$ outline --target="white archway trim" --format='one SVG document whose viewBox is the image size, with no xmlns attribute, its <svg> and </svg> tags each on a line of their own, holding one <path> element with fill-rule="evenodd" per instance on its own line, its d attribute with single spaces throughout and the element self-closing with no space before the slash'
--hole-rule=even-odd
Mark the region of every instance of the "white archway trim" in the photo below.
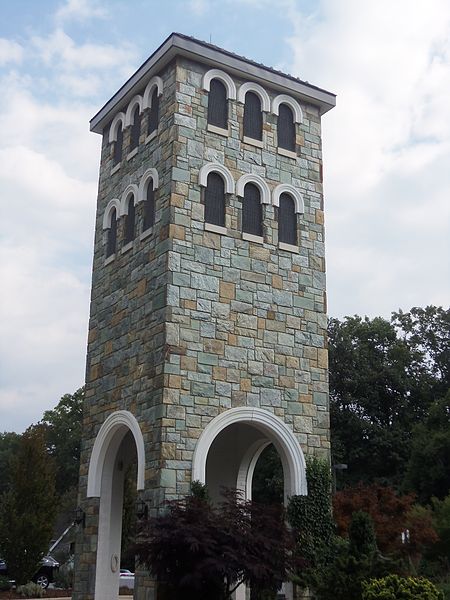
<svg viewBox="0 0 450 600">
<path fill-rule="evenodd" d="M 211 69 L 204 74 L 202 84 L 203 89 L 209 92 L 210 88 L 211 81 L 214 79 L 218 79 L 224 84 L 227 91 L 227 98 L 231 100 L 236 100 L 236 86 L 232 78 L 225 72 L 221 70 L 217 69 Z"/>
<path fill-rule="evenodd" d="M 160 76 L 155 76 L 151 78 L 144 91 L 143 98 L 142 109 L 151 108 L 151 103 L 153 91 L 156 86 L 157 90 L 157 95 L 161 96 L 163 89 L 163 82 Z"/>
<path fill-rule="evenodd" d="M 290 195 L 293 199 L 295 204 L 295 212 L 302 214 L 304 213 L 304 202 L 302 194 L 293 186 L 288 184 L 280 184 L 275 187 L 272 193 L 272 202 L 274 206 L 279 206 L 280 197 L 282 193 L 286 193 Z"/>
<path fill-rule="evenodd" d="M 282 420 L 269 411 L 255 407 L 238 407 L 227 410 L 213 419 L 204 429 L 198 441 L 194 452 L 192 468 L 192 480 L 206 483 L 206 463 L 209 450 L 216 437 L 227 427 L 235 423 L 244 423 L 252 425 L 263 432 L 276 447 L 281 456 L 283 464 L 286 468 L 284 476 L 290 480 L 290 495 L 307 495 L 306 468 L 304 456 L 300 446 L 294 434 Z"/>
<path fill-rule="evenodd" d="M 138 186 L 135 184 L 130 184 L 124 191 L 121 197 L 120 208 L 120 216 L 128 215 L 128 200 L 132 194 L 134 198 L 134 205 L 136 205 L 138 201 Z"/>
<path fill-rule="evenodd" d="M 237 490 L 243 493 L 246 500 L 252 500 L 252 484 L 254 472 L 259 458 L 266 447 L 272 443 L 266 439 L 261 440 L 257 440 L 248 450 L 242 460 L 239 470 L 237 481 Z"/>
<path fill-rule="evenodd" d="M 111 124 L 109 132 L 109 143 L 111 143 L 117 141 L 117 134 L 119 125 L 121 125 L 123 129 L 124 128 L 125 118 L 125 114 L 122 112 L 118 112 L 115 116 Z"/>
<path fill-rule="evenodd" d="M 271 193 L 267 183 L 261 176 L 254 174 L 243 174 L 239 179 L 236 184 L 236 195 L 240 197 L 244 197 L 244 189 L 247 184 L 252 183 L 257 186 L 260 191 L 261 195 L 261 202 L 264 204 L 270 204 Z"/>
<path fill-rule="evenodd" d="M 104 213 L 103 220 L 103 229 L 105 230 L 111 228 L 111 215 L 112 209 L 116 209 L 116 219 L 118 219 L 120 215 L 120 201 L 117 199 L 111 199 L 108 203 Z"/>
<path fill-rule="evenodd" d="M 147 188 L 151 179 L 152 182 L 152 189 L 155 190 L 159 187 L 159 178 L 157 170 L 154 168 L 149 168 L 145 172 L 141 178 L 139 185 L 137 197 L 137 202 L 145 201 L 146 199 Z"/>
<path fill-rule="evenodd" d="M 219 163 L 207 163 L 200 168 L 199 172 L 198 181 L 200 186 L 207 187 L 207 182 L 208 176 L 211 172 L 215 172 L 221 175 L 224 180 L 225 184 L 225 193 L 234 194 L 235 192 L 235 182 L 233 177 L 230 171 L 223 165 Z"/>
<path fill-rule="evenodd" d="M 139 108 L 139 113 L 143 112 L 142 111 L 142 107 L 143 103 L 142 96 L 136 94 L 130 102 L 127 109 L 125 116 L 125 127 L 132 125 L 133 111 L 138 104 Z"/>
<path fill-rule="evenodd" d="M 297 101 L 293 98 L 285 94 L 282 94 L 275 97 L 272 102 L 272 113 L 278 116 L 279 114 L 279 107 L 281 104 L 285 104 L 289 106 L 292 110 L 294 115 L 294 121 L 297 123 L 303 123 L 303 113 L 301 107 Z"/>
<path fill-rule="evenodd" d="M 248 91 L 254 92 L 260 99 L 261 103 L 262 111 L 266 112 L 270 112 L 270 98 L 268 94 L 264 88 L 258 84 L 253 82 L 247 82 L 239 87 L 237 100 L 240 102 L 245 103 L 245 97 Z"/>
<path fill-rule="evenodd" d="M 100 497 L 101 493 L 101 485 L 103 470 L 105 459 L 110 443 L 118 431 L 125 428 L 132 432 L 136 445 L 137 455 L 137 490 L 143 490 L 145 478 L 145 452 L 143 436 L 138 422 L 131 412 L 124 410 L 119 410 L 109 415 L 102 425 L 96 437 L 91 455 L 88 474 L 87 497 Z"/>
</svg>

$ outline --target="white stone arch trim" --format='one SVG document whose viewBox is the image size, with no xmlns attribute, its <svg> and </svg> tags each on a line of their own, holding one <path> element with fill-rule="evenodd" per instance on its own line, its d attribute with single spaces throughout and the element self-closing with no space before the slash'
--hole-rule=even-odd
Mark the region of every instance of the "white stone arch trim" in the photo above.
<svg viewBox="0 0 450 600">
<path fill-rule="evenodd" d="M 111 124 L 109 132 L 109 143 L 111 143 L 117 141 L 117 134 L 119 125 L 121 125 L 123 130 L 125 126 L 125 114 L 122 112 L 118 112 L 115 116 Z"/>
<path fill-rule="evenodd" d="M 136 205 L 138 201 L 138 186 L 135 184 L 129 184 L 122 194 L 120 204 L 120 216 L 128 215 L 128 200 L 132 194 L 134 198 L 134 205 Z"/>
<path fill-rule="evenodd" d="M 246 500 L 252 500 L 252 484 L 254 472 L 259 458 L 266 447 L 272 443 L 266 439 L 256 440 L 247 451 L 242 460 L 239 470 L 237 481 L 237 490 L 243 493 Z"/>
<path fill-rule="evenodd" d="M 155 76 L 150 79 L 144 91 L 143 98 L 142 109 L 151 108 L 151 102 L 153 90 L 156 86 L 157 90 L 157 95 L 161 96 L 163 89 L 163 82 L 162 78 L 158 76 Z"/>
<path fill-rule="evenodd" d="M 293 199 L 295 204 L 295 212 L 302 214 L 304 213 L 304 202 L 302 194 L 293 186 L 289 184 L 278 184 L 274 189 L 272 193 L 272 201 L 273 205 L 279 207 L 280 197 L 282 193 L 286 193 L 290 195 Z"/>
<path fill-rule="evenodd" d="M 270 98 L 268 94 L 264 88 L 258 84 L 253 82 L 246 82 L 239 87 L 237 100 L 238 98 L 238 102 L 245 103 L 245 97 L 248 92 L 253 92 L 260 98 L 261 102 L 262 111 L 266 112 L 270 112 Z"/>
<path fill-rule="evenodd" d="M 136 418 L 131 412 L 124 410 L 119 410 L 109 415 L 102 425 L 96 437 L 91 455 L 88 474 L 87 497 L 100 497 L 101 493 L 101 485 L 104 461 L 110 444 L 118 430 L 125 427 L 132 433 L 136 444 L 137 456 L 137 490 L 143 490 L 145 479 L 145 451 L 144 442 L 140 426 Z"/>
<path fill-rule="evenodd" d="M 109 229 L 111 226 L 111 215 L 112 209 L 116 209 L 116 221 L 120 215 L 120 201 L 117 199 L 111 199 L 108 203 L 104 212 L 103 219 L 103 230 Z"/>
<path fill-rule="evenodd" d="M 306 468 L 304 456 L 298 441 L 291 429 L 279 418 L 269 411 L 255 407 L 238 407 L 227 410 L 213 419 L 205 428 L 199 438 L 193 455 L 192 472 L 192 480 L 206 483 L 206 463 L 209 450 L 216 437 L 227 427 L 236 423 L 244 423 L 252 425 L 263 432 L 275 446 L 281 457 L 285 471 L 285 477 L 290 477 L 290 495 L 307 495 Z"/>
<path fill-rule="evenodd" d="M 137 202 L 145 201 L 146 199 L 147 188 L 151 180 L 152 182 L 152 189 L 155 190 L 159 187 L 159 176 L 157 170 L 154 168 L 148 168 L 145 172 L 141 178 L 139 185 L 137 197 Z"/>
<path fill-rule="evenodd" d="M 223 165 L 219 163 L 207 163 L 200 168 L 199 172 L 198 181 L 200 186 L 206 187 L 207 183 L 208 175 L 212 172 L 219 173 L 217 174 L 221 175 L 225 183 L 225 193 L 231 194 L 235 194 L 235 182 L 233 177 L 230 171 Z"/>
<path fill-rule="evenodd" d="M 285 94 L 282 94 L 275 97 L 272 102 L 272 113 L 278 116 L 279 114 L 279 108 L 281 104 L 286 104 L 292 109 L 295 123 L 303 123 L 303 113 L 300 105 L 295 99 L 290 96 Z"/>
<path fill-rule="evenodd" d="M 236 184 L 236 195 L 240 197 L 244 197 L 244 191 L 245 187 L 248 183 L 252 183 L 257 186 L 260 191 L 261 195 L 261 202 L 264 204 L 270 204 L 271 193 L 268 185 L 264 179 L 260 176 L 256 174 L 243 174 L 239 179 Z"/>
<path fill-rule="evenodd" d="M 227 99 L 236 100 L 236 86 L 232 78 L 225 72 L 219 69 L 211 69 L 205 73 L 203 77 L 202 86 L 205 91 L 210 91 L 210 84 L 213 79 L 218 79 L 224 84 L 227 91 Z"/>
<path fill-rule="evenodd" d="M 136 106 L 138 105 L 139 107 L 139 114 L 141 113 L 143 109 L 142 110 L 143 103 L 142 96 L 138 95 L 137 95 L 132 98 L 132 99 L 128 105 L 127 110 L 125 116 L 125 127 L 131 126 L 132 122 L 133 112 Z"/>
</svg>

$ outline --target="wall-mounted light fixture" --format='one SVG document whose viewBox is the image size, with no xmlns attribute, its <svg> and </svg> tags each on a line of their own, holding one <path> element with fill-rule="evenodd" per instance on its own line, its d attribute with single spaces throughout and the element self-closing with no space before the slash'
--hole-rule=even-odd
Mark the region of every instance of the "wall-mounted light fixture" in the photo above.
<svg viewBox="0 0 450 600">
<path fill-rule="evenodd" d="M 148 516 L 148 506 L 146 502 L 141 498 L 138 498 L 136 502 L 135 509 L 137 518 L 140 520 L 147 520 Z"/>
<path fill-rule="evenodd" d="M 75 509 L 74 521 L 77 525 L 81 525 L 84 530 L 85 524 L 86 515 L 83 509 L 79 506 Z"/>
</svg>

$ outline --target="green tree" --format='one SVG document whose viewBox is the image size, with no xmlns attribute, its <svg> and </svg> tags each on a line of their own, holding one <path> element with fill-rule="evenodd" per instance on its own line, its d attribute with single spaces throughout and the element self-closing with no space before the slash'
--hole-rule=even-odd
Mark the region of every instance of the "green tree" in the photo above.
<svg viewBox="0 0 450 600">
<path fill-rule="evenodd" d="M 0 494 L 1 494 L 9 489 L 11 481 L 10 474 L 11 470 L 10 463 L 12 457 L 16 454 L 20 441 L 21 436 L 19 434 L 12 432 L 0 433 L 0 471 L 1 475 L 0 480 Z"/>
</svg>

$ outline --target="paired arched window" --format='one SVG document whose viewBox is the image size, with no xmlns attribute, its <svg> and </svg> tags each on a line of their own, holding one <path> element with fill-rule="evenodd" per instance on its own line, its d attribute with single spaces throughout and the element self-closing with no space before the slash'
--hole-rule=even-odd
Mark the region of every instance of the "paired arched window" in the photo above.
<svg viewBox="0 0 450 600">
<path fill-rule="evenodd" d="M 122 123 L 118 123 L 117 130 L 116 139 L 114 142 L 113 158 L 113 162 L 114 166 L 120 163 L 122 159 L 123 134 L 123 128 Z"/>
<path fill-rule="evenodd" d="M 257 140 L 262 140 L 262 133 L 263 119 L 261 107 L 261 100 L 256 93 L 248 91 L 245 96 L 243 128 L 244 136 Z"/>
<path fill-rule="evenodd" d="M 110 257 L 116 253 L 117 245 L 117 213 L 115 208 L 112 208 L 109 215 L 110 221 L 109 227 L 107 231 L 107 239 L 106 258 Z"/>
<path fill-rule="evenodd" d="M 279 107 L 278 124 L 277 128 L 278 138 L 278 147 L 294 152 L 295 152 L 295 147 L 296 135 L 294 117 L 292 109 L 288 105 L 283 103 Z"/>
<path fill-rule="evenodd" d="M 130 196 L 127 202 L 127 213 L 125 217 L 125 244 L 129 243 L 133 241 L 135 237 L 135 223 L 136 219 L 135 206 L 135 202 L 134 195 L 130 195 Z"/>
<path fill-rule="evenodd" d="M 215 172 L 210 172 L 207 178 L 207 185 L 206 185 L 204 198 L 205 204 L 205 222 L 215 225 L 223 227 L 225 226 L 225 184 L 222 176 Z"/>
<path fill-rule="evenodd" d="M 148 135 L 152 134 L 152 133 L 158 129 L 159 121 L 159 100 L 158 89 L 159 88 L 155 87 L 152 93 L 151 99 L 150 110 L 148 116 Z"/>
<path fill-rule="evenodd" d="M 279 242 L 289 244 L 295 246 L 297 245 L 297 223 L 295 202 L 291 195 L 287 193 L 282 193 L 279 198 L 278 219 L 278 234 Z"/>
<path fill-rule="evenodd" d="M 210 83 L 208 102 L 208 114 L 207 119 L 209 124 L 219 127 L 223 129 L 228 129 L 228 110 L 227 91 L 223 82 L 218 79 L 212 79 Z"/>
<path fill-rule="evenodd" d="M 155 202 L 153 186 L 153 181 L 150 179 L 148 182 L 144 204 L 144 215 L 143 230 L 145 231 L 153 227 L 155 219 Z"/>
<path fill-rule="evenodd" d="M 262 211 L 261 196 L 259 188 L 255 185 L 251 183 L 245 184 L 242 211 L 242 232 L 261 237 L 263 234 L 263 216 Z"/>
<path fill-rule="evenodd" d="M 140 108 L 137 104 L 133 111 L 132 118 L 130 136 L 130 151 L 131 151 L 138 147 L 141 129 L 141 123 Z"/>
</svg>

